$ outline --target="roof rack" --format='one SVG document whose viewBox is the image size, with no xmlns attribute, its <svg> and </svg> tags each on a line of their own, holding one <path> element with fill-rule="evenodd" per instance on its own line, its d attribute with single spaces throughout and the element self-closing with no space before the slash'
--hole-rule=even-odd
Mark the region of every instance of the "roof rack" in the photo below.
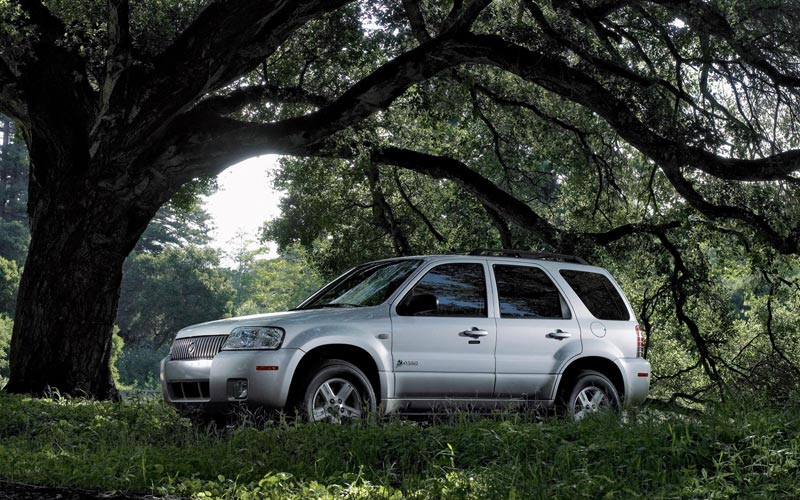
<svg viewBox="0 0 800 500">
<path fill-rule="evenodd" d="M 489 255 L 497 255 L 521 258 L 551 260 L 565 262 L 570 262 L 585 265 L 590 265 L 587 261 L 580 257 L 572 255 L 568 255 L 553 253 L 526 251 L 522 250 L 506 249 L 484 248 L 478 247 L 467 254 L 472 256 Z"/>
</svg>

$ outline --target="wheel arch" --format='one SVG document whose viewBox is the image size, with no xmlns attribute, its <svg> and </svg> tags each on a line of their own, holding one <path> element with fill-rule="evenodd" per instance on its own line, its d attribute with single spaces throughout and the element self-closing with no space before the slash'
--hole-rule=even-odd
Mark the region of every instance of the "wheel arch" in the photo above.
<svg viewBox="0 0 800 500">
<path fill-rule="evenodd" d="M 320 363 L 330 359 L 339 359 L 353 364 L 365 374 L 373 388 L 377 399 L 376 404 L 380 404 L 382 398 L 381 387 L 378 365 L 374 358 L 366 349 L 350 344 L 325 344 L 316 347 L 306 352 L 299 362 L 292 377 L 288 397 L 288 401 L 295 404 L 302 395 L 306 382 Z"/>
<path fill-rule="evenodd" d="M 579 372 L 586 370 L 592 370 L 600 373 L 607 377 L 613 384 L 618 393 L 623 400 L 625 396 L 625 384 L 622 372 L 618 366 L 610 359 L 598 356 L 589 356 L 579 358 L 568 365 L 561 375 L 556 391 L 555 396 L 557 401 L 563 396 L 564 392 L 569 390 L 577 379 Z"/>
</svg>

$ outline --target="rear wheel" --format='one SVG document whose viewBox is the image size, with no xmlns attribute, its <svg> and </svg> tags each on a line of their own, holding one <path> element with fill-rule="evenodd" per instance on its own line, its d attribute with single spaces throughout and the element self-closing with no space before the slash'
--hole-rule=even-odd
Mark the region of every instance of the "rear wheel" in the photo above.
<svg viewBox="0 0 800 500">
<path fill-rule="evenodd" d="M 346 361 L 340 360 L 329 360 L 322 363 L 312 374 L 307 384 L 302 401 L 302 409 L 307 421 L 321 421 L 335 423 L 342 423 L 362 420 L 376 409 L 376 399 L 374 389 L 365 374 L 356 366 Z"/>
<path fill-rule="evenodd" d="M 562 399 L 562 405 L 568 416 L 575 420 L 580 420 L 589 415 L 604 411 L 617 411 L 621 405 L 621 400 L 618 392 L 613 383 L 604 374 L 591 370 L 586 370 L 578 373 L 574 383 L 569 391 L 564 393 L 566 397 Z"/>
</svg>

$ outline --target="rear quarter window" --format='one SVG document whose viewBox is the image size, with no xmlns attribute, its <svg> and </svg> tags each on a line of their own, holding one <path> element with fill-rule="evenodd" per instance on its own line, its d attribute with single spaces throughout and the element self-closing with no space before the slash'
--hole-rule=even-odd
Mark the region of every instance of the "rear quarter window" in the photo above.
<svg viewBox="0 0 800 500">
<path fill-rule="evenodd" d="M 630 316 L 623 299 L 611 281 L 604 275 L 599 273 L 573 270 L 561 270 L 560 274 L 581 300 L 593 316 L 602 320 L 630 320 Z"/>
</svg>

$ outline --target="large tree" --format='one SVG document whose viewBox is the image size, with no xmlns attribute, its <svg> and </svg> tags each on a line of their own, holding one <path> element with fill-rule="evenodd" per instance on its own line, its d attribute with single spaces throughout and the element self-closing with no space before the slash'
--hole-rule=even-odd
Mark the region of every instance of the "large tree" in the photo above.
<svg viewBox="0 0 800 500">
<path fill-rule="evenodd" d="M 522 229 L 546 248 L 565 250 L 606 244 L 635 233 L 645 233 L 670 250 L 669 232 L 685 220 L 650 220 L 648 209 L 631 211 L 629 220 L 598 219 L 594 224 L 566 228 L 528 189 L 529 161 L 540 144 L 509 144 L 516 136 L 497 129 L 491 108 L 506 108 L 571 134 L 604 188 L 623 190 L 619 168 L 633 165 L 667 184 L 694 215 L 715 221 L 786 254 L 797 253 L 800 242 L 796 171 L 800 168 L 796 129 L 800 8 L 793 3 L 764 0 L 753 2 L 682 0 L 497 0 L 447 1 L 249 0 L 164 2 L 19 0 L 0 2 L 0 111 L 17 120 L 30 152 L 29 214 L 32 239 L 19 290 L 11 349 L 9 392 L 42 392 L 48 385 L 66 392 L 84 391 L 97 397 L 114 397 L 108 362 L 123 261 L 160 206 L 193 177 L 213 175 L 239 159 L 264 153 L 346 159 L 368 171 L 375 217 L 393 234 L 392 245 L 399 254 L 410 250 L 381 196 L 382 174 L 368 165 L 385 164 L 453 182 L 478 200 L 501 233 Z M 416 122 L 393 128 L 390 117 L 407 109 L 424 108 L 445 117 L 447 102 L 426 97 L 433 87 L 474 100 L 474 111 L 492 134 L 490 152 L 451 148 L 416 136 Z M 679 252 L 673 252 L 675 304 L 684 305 L 686 274 Z M 487 160 L 499 164 L 505 174 L 491 178 L 482 168 Z M 704 367 L 713 375 L 715 367 L 707 358 Z"/>
</svg>

